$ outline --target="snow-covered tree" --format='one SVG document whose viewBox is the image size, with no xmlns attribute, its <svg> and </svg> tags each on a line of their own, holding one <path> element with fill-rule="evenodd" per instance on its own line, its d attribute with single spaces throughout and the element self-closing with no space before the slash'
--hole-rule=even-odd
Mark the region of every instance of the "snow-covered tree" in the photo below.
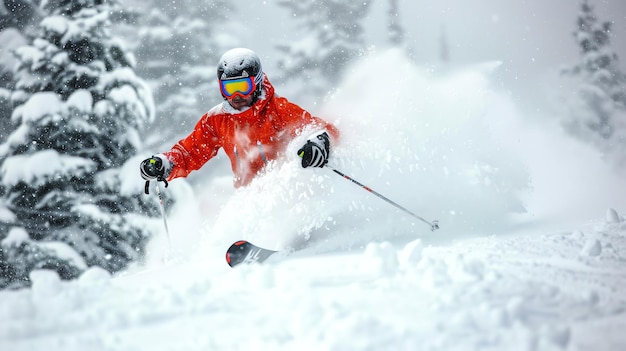
<svg viewBox="0 0 626 351">
<path fill-rule="evenodd" d="M 0 46 L 3 50 L 0 50 L 0 143 L 4 142 L 6 138 L 15 127 L 10 118 L 13 108 L 11 101 L 11 93 L 14 89 L 15 85 L 15 79 L 13 70 L 17 63 L 14 53 L 15 49 L 26 44 L 26 40 L 20 31 L 16 28 L 11 27 L 0 31 Z"/>
<path fill-rule="evenodd" d="M 0 4 L 0 31 L 9 28 L 15 28 L 22 30 L 31 24 L 32 22 L 40 19 L 40 14 L 38 10 L 39 9 L 38 5 L 41 1 L 33 0 L 3 0 Z"/>
<path fill-rule="evenodd" d="M 588 0 L 583 0 L 577 20 L 577 27 L 574 33 L 575 39 L 580 49 L 581 61 L 571 68 L 565 71 L 569 75 L 575 78 L 579 85 L 578 93 L 570 119 L 565 122 L 567 128 L 578 136 L 593 142 L 604 151 L 623 159 L 619 162 L 626 162 L 626 75 L 620 70 L 618 56 L 611 46 L 612 23 L 608 21 L 600 22 Z"/>
<path fill-rule="evenodd" d="M 439 56 L 442 63 L 448 63 L 450 60 L 450 53 L 447 35 L 445 26 L 442 25 L 441 28 L 439 44 L 440 54 Z"/>
<path fill-rule="evenodd" d="M 133 31 L 127 36 L 137 59 L 136 73 L 148 81 L 154 94 L 156 105 L 156 123 L 152 126 L 158 130 L 159 142 L 172 143 L 166 138 L 179 138 L 181 133 L 187 133 L 195 124 L 201 115 L 221 100 L 216 84 L 216 65 L 219 58 L 226 49 L 226 42 L 232 44 L 235 40 L 220 32 L 220 27 L 227 19 L 233 7 L 229 1 L 221 0 L 207 2 L 201 1 L 188 2 L 183 6 L 173 6 L 171 1 L 157 0 L 147 3 L 146 9 L 139 12 L 136 19 L 128 29 Z M 163 129 L 163 124 L 169 127 Z"/>
<path fill-rule="evenodd" d="M 10 103 L 10 98 L 13 82 L 13 75 L 11 71 L 0 63 L 0 143 L 4 141 L 8 135 L 8 134 L 13 128 L 11 124 L 10 115 L 12 111 Z"/>
<path fill-rule="evenodd" d="M 388 22 L 387 26 L 389 38 L 390 43 L 395 46 L 399 46 L 403 44 L 406 33 L 402 27 L 399 22 L 399 9 L 398 0 L 389 0 L 389 8 L 387 14 Z"/>
<path fill-rule="evenodd" d="M 0 287 L 28 285 L 28 272 L 36 267 L 54 269 L 65 279 L 74 278 L 88 266 L 98 265 L 112 272 L 118 271 L 142 256 L 149 234 L 144 224 L 148 217 L 158 215 L 158 205 L 153 198 L 144 196 L 124 174 L 126 168 L 136 170 L 137 160 L 128 161 L 142 145 L 138 130 L 154 117 L 152 96 L 146 84 L 135 75 L 132 67 L 134 58 L 109 31 L 110 15 L 117 2 L 102 0 L 49 0 L 44 8 L 49 14 L 40 23 L 36 36 L 29 39 L 29 44 L 16 50 L 19 64 L 15 73 L 16 83 L 10 99 L 15 107 L 11 118 L 19 126 L 0 147 L 0 179 L 6 188 L 0 208 L 0 219 L 8 229 L 0 233 L 0 265 L 3 269 Z"/>
<path fill-rule="evenodd" d="M 366 52 L 366 47 L 362 22 L 369 9 L 371 2 L 352 0 L 309 0 L 305 1 L 289 0 L 279 0 L 278 5 L 287 8 L 298 22 L 297 30 L 301 35 L 298 41 L 277 46 L 278 50 L 285 55 L 277 62 L 281 72 L 280 81 L 287 81 L 294 79 L 298 79 L 301 91 L 295 92 L 301 96 L 321 96 L 327 93 L 332 85 L 339 80 L 347 63 L 362 55 Z"/>
</svg>

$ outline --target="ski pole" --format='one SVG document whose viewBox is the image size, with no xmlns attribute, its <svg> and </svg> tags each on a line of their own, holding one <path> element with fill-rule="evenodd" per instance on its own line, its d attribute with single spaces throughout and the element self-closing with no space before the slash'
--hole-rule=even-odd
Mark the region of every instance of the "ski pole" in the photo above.
<svg viewBox="0 0 626 351">
<path fill-rule="evenodd" d="M 166 189 L 169 183 L 162 177 L 156 179 L 155 189 L 159 200 L 160 208 L 161 215 L 163 220 L 165 231 L 168 244 L 168 257 L 171 250 L 171 243 L 168 225 L 167 223 L 166 214 L 164 203 L 159 184 L 160 181 L 164 181 Z M 144 192 L 148 195 L 149 193 L 149 189 L 150 181 L 146 180 Z"/>
<path fill-rule="evenodd" d="M 381 194 L 366 186 L 354 179 L 332 167 L 332 166 L 327 165 L 324 167 L 327 167 L 342 177 L 348 180 L 380 198 L 390 204 L 410 215 L 416 218 L 429 225 L 430 225 L 432 231 L 439 229 L 438 221 L 434 220 L 430 222 L 423 218 L 417 215 L 405 208 L 389 199 Z"/>
<path fill-rule="evenodd" d="M 165 231 L 168 243 L 168 252 L 171 248 L 171 243 L 166 214 L 164 203 L 159 184 L 158 180 L 156 183 L 156 192 L 159 199 L 161 215 L 162 215 Z"/>
</svg>

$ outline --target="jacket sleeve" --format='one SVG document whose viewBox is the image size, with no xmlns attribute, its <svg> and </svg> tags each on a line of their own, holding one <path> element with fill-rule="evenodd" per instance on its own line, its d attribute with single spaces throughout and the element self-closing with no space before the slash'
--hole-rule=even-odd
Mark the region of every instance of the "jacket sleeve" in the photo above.
<svg viewBox="0 0 626 351">
<path fill-rule="evenodd" d="M 310 124 L 317 125 L 318 125 L 322 128 L 319 129 L 325 129 L 329 134 L 333 143 L 334 144 L 338 143 L 340 138 L 340 133 L 338 129 L 332 124 L 318 117 L 312 116 L 307 111 L 307 114 L 309 114 L 312 121 Z"/>
<path fill-rule="evenodd" d="M 294 133 L 302 131 L 305 127 L 311 127 L 318 130 L 326 130 L 329 134 L 331 138 L 331 143 L 334 144 L 338 143 L 340 138 L 340 132 L 334 125 L 320 118 L 313 115 L 296 104 L 292 103 L 284 98 L 280 97 L 279 100 L 278 105 L 286 119 L 287 119 L 286 124 L 291 124 L 293 128 Z"/>
<path fill-rule="evenodd" d="M 192 171 L 200 169 L 202 166 L 217 154 L 221 146 L 220 139 L 211 124 L 210 116 L 207 112 L 196 125 L 193 131 L 186 137 L 182 139 L 176 144 L 172 148 L 169 152 L 165 152 L 164 154 L 172 164 L 172 169 L 167 179 L 170 180 L 175 178 L 188 176 Z"/>
</svg>

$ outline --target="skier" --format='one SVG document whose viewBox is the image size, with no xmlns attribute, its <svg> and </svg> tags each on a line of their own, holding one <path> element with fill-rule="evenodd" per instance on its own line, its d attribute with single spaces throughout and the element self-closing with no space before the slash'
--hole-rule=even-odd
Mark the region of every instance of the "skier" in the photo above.
<svg viewBox="0 0 626 351">
<path fill-rule="evenodd" d="M 145 181 L 157 180 L 166 182 L 175 178 L 188 176 L 192 171 L 197 170 L 217 154 L 222 147 L 229 158 L 234 176 L 234 187 L 246 186 L 260 173 L 268 162 L 284 157 L 288 145 L 295 137 L 308 130 L 313 133 L 297 152 L 301 158 L 301 167 L 324 167 L 328 160 L 331 142 L 336 143 L 339 137 L 339 132 L 335 126 L 311 114 L 285 98 L 275 94 L 274 88 L 262 69 L 261 62 L 257 54 L 251 50 L 243 48 L 228 50 L 220 59 L 217 66 L 217 76 L 221 93 L 225 101 L 214 107 L 202 116 L 192 132 L 172 147 L 170 151 L 154 155 L 140 163 L 140 174 Z"/>
</svg>

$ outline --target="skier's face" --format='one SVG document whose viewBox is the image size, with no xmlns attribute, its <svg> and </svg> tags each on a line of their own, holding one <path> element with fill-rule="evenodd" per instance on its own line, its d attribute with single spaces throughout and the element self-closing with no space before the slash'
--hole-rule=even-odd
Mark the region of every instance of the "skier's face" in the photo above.
<svg viewBox="0 0 626 351">
<path fill-rule="evenodd" d="M 241 110 L 246 107 L 250 107 L 252 105 L 254 98 L 253 96 L 249 96 L 244 98 L 239 95 L 235 96 L 227 99 L 227 100 L 232 107 L 237 110 Z"/>
</svg>

